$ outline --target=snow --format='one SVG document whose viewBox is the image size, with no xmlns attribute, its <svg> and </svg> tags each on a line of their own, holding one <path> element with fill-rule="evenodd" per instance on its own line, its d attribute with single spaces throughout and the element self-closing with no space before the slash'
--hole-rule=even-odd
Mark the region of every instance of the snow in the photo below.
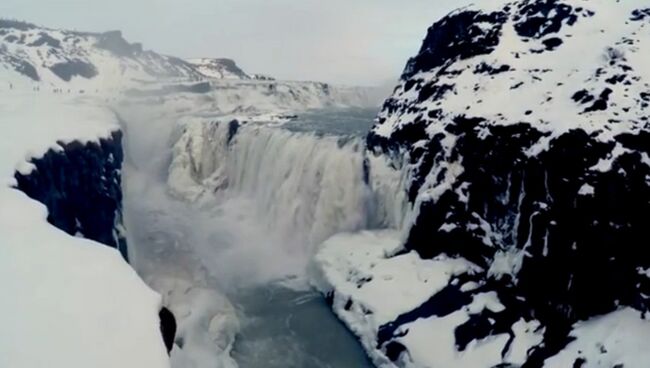
<svg viewBox="0 0 650 368">
<path fill-rule="evenodd" d="M 398 316 L 414 310 L 449 284 L 452 277 L 461 274 L 479 272 L 480 268 L 467 261 L 442 256 L 431 260 L 423 260 L 414 252 L 391 256 L 400 246 L 400 234 L 396 231 L 384 230 L 336 235 L 322 244 L 315 258 L 313 268 L 315 286 L 324 293 L 334 292 L 333 310 L 352 331 L 358 335 L 371 358 L 378 367 L 437 367 L 454 368 L 495 366 L 502 363 L 523 364 L 527 358 L 527 351 L 542 342 L 543 330 L 537 321 L 519 321 L 513 325 L 513 336 L 506 334 L 494 335 L 479 341 L 473 341 L 462 351 L 458 351 L 454 332 L 456 327 L 466 322 L 470 316 L 487 310 L 497 313 L 505 310 L 494 291 L 475 294 L 471 303 L 457 311 L 446 316 L 421 318 L 400 326 L 396 333 L 404 335 L 393 340 L 407 347 L 408 353 L 397 362 L 391 362 L 377 346 L 376 340 L 379 327 L 396 320 Z M 462 290 L 475 289 L 478 285 L 472 282 L 461 286 Z"/>
<path fill-rule="evenodd" d="M 392 256 L 401 246 L 401 233 L 393 230 L 378 230 L 347 234 L 338 234 L 329 239 L 321 245 L 314 259 L 313 269 L 315 286 L 324 293 L 335 292 L 333 310 L 361 340 L 372 359 L 378 366 L 392 367 L 385 356 L 376 349 L 376 335 L 380 326 L 393 321 L 400 315 L 416 308 L 445 287 L 453 276 L 463 273 L 478 271 L 478 267 L 464 260 L 441 257 L 431 260 L 423 260 L 414 252 Z M 498 302 L 492 300 L 489 304 L 494 307 Z M 347 307 L 348 301 L 352 301 L 352 305 Z"/>
<path fill-rule="evenodd" d="M 209 366 L 215 368 L 236 368 L 237 364 L 230 356 L 236 334 L 239 330 L 239 322 L 234 308 L 224 296 L 213 290 L 196 286 L 186 280 L 163 277 L 150 280 L 153 288 L 162 292 L 164 303 L 175 315 L 178 327 L 176 338 L 177 343 L 171 353 L 171 363 L 173 367 L 196 368 Z M 182 346 L 177 345 L 182 341 Z"/>
<path fill-rule="evenodd" d="M 641 318 L 639 311 L 626 307 L 614 312 L 601 316 L 594 317 L 587 321 L 577 323 L 571 335 L 576 339 L 557 355 L 546 360 L 545 367 L 550 368 L 571 367 L 576 359 L 581 358 L 587 360 L 581 368 L 630 367 L 646 367 L 650 358 L 650 352 L 647 347 L 650 336 L 650 321 Z"/>
<path fill-rule="evenodd" d="M 0 201 L 0 229 L 3 245 L 0 249 L 0 286 L 5 294 L 0 311 L 0 323 L 3 331 L 0 335 L 0 367 L 169 367 L 169 362 L 159 328 L 158 312 L 161 305 L 160 296 L 147 287 L 116 250 L 86 239 L 71 236 L 46 223 L 47 209 L 11 186 L 16 183 L 12 175 L 18 169 L 25 173 L 32 169 L 26 161 L 43 156 L 49 149 L 62 150 L 56 142 L 94 142 L 119 129 L 115 116 L 109 111 L 85 101 L 44 98 L 40 95 L 3 93 L 0 100 Z"/>
<path fill-rule="evenodd" d="M 505 1 L 485 1 L 468 8 L 487 12 L 504 11 L 507 16 L 494 52 L 469 58 L 455 57 L 441 66 L 418 72 L 401 81 L 372 130 L 376 138 L 385 138 L 401 147 L 387 150 L 390 154 L 399 155 L 426 149 L 432 141 L 440 141 L 442 149 L 421 185 L 412 210 L 406 212 L 402 232 L 408 233 L 424 202 L 435 204 L 442 193 L 456 187 L 460 203 L 469 201 L 460 181 L 463 161 L 455 147 L 454 119 L 459 116 L 484 118 L 475 128 L 480 139 L 487 138 L 493 127 L 523 124 L 541 132 L 541 137 L 522 153 L 532 158 L 548 150 L 555 139 L 573 130 L 583 130 L 598 143 L 611 147 L 589 171 L 609 172 L 618 158 L 633 151 L 615 141 L 623 132 L 634 135 L 647 130 L 647 104 L 642 101 L 649 91 L 650 76 L 646 64 L 650 57 L 650 22 L 629 20 L 633 9 L 647 8 L 647 1 L 562 0 L 580 14 L 576 22 L 540 39 L 521 37 L 515 28 L 517 8 L 534 2 L 511 2 L 507 11 L 503 7 Z M 539 321 L 521 319 L 513 325 L 511 334 L 494 335 L 482 340 L 473 340 L 462 352 L 457 349 L 454 331 L 474 314 L 487 310 L 497 313 L 506 309 L 494 292 L 473 293 L 473 302 L 446 316 L 422 318 L 400 325 L 391 341 L 401 343 L 407 351 L 395 362 L 390 362 L 377 345 L 378 326 L 408 312 L 418 312 L 416 308 L 441 289 L 436 283 L 420 291 L 414 278 L 396 288 L 384 280 L 401 280 L 419 268 L 417 261 L 381 275 L 379 270 L 411 255 L 399 253 L 405 234 L 392 234 L 392 246 L 387 236 L 376 239 L 368 235 L 335 236 L 323 244 L 316 258 L 320 290 L 334 293 L 334 311 L 360 338 L 377 365 L 389 367 L 490 367 L 510 364 L 518 366 L 526 362 L 529 349 L 543 343 L 544 330 Z M 576 325 L 572 333 L 577 339 L 558 355 L 547 361 L 547 367 L 571 367 L 580 355 L 588 360 L 582 367 L 647 367 L 648 356 L 637 348 L 650 332 L 639 311 L 624 309 Z M 514 284 L 532 242 L 530 238 L 522 249 L 498 248 L 485 278 L 492 281 L 508 277 Z M 482 240 L 488 246 L 502 244 L 498 230 L 473 213 L 477 228 L 487 235 Z M 422 174 L 423 164 L 412 157 L 404 164 L 407 184 L 413 173 Z M 431 87 L 451 86 L 449 92 L 430 99 L 420 92 Z M 585 181 L 577 190 L 580 196 L 595 196 L 595 187 Z M 493 67 L 508 66 L 505 71 L 494 73 L 477 73 L 477 67 L 485 64 Z M 552 37 L 559 37 L 563 44 L 549 51 L 542 42 Z M 602 94 L 609 96 L 604 110 L 589 107 Z M 590 103 L 577 101 L 576 93 L 582 90 L 594 97 Z M 443 270 L 449 266 L 450 259 L 433 259 L 441 264 L 426 266 Z M 477 289 L 482 285 L 471 281 L 459 287 L 464 292 Z M 439 227 L 438 231 L 451 231 L 460 225 L 450 222 Z M 445 287 L 451 277 L 445 273 L 437 280 Z M 624 335 L 625 326 L 632 326 L 629 338 Z M 374 284 L 381 284 L 380 292 L 372 293 Z M 425 128 L 426 135 L 420 138 L 417 128 Z M 643 162 L 650 165 L 645 153 L 639 152 Z M 479 24 L 482 29 L 492 29 L 493 24 Z M 548 248 L 546 243 L 541 256 L 547 256 Z M 607 345 L 605 354 L 598 344 Z M 430 43 L 444 42 L 434 37 Z M 639 268 L 639 274 L 647 274 L 647 270 Z"/>
<path fill-rule="evenodd" d="M 455 347 L 455 340 L 454 331 L 455 327 L 467 321 L 467 313 L 463 311 L 457 311 L 445 317 L 439 318 L 430 318 L 416 321 L 403 327 L 408 330 L 408 334 L 397 340 L 409 347 L 409 355 L 414 367 L 436 367 L 453 368 L 476 367 L 493 367 L 502 362 L 501 351 L 509 338 L 506 334 L 491 336 L 482 341 L 471 343 L 464 352 L 458 352 Z"/>
<path fill-rule="evenodd" d="M 595 188 L 592 186 L 588 184 L 583 184 L 579 190 L 578 194 L 580 195 L 587 196 L 593 196 L 595 192 Z"/>
<path fill-rule="evenodd" d="M 374 133 L 383 137 L 390 137 L 397 127 L 407 124 L 435 109 L 443 108 L 446 116 L 466 115 L 486 118 L 491 124 L 500 125 L 528 122 L 549 135 L 540 139 L 529 151 L 528 155 L 535 155 L 547 149 L 549 141 L 570 129 L 582 129 L 597 136 L 599 140 L 606 142 L 621 132 L 641 129 L 641 120 L 639 94 L 647 90 L 647 82 L 650 78 L 644 61 L 650 58 L 649 36 L 650 28 L 647 22 L 629 22 L 631 11 L 647 4 L 642 0 L 618 1 L 614 7 L 609 0 L 579 1 L 575 0 L 566 2 L 596 13 L 593 17 L 582 17 L 572 26 L 566 26 L 552 36 L 561 38 L 564 43 L 555 50 L 538 53 L 531 50 L 544 48 L 540 40 L 525 40 L 517 35 L 511 18 L 504 24 L 499 44 L 492 53 L 454 62 L 452 69 L 459 72 L 436 76 L 437 69 L 418 73 L 411 80 L 437 81 L 436 85 L 451 84 L 455 90 L 439 100 L 422 103 L 418 101 L 419 90 L 415 88 L 407 91 L 403 80 L 394 97 L 404 105 L 418 107 L 413 111 L 397 114 L 387 114 L 383 123 L 374 127 Z M 607 111 L 584 112 L 587 105 L 577 103 L 571 98 L 577 91 L 584 89 L 597 96 L 606 87 L 612 89 Z M 628 74 L 629 83 L 608 84 L 604 81 L 617 73 L 620 67 L 609 67 L 612 51 L 623 56 L 622 62 L 634 68 Z M 475 67 L 483 63 L 493 66 L 510 65 L 509 71 L 494 75 L 475 73 Z M 503 1 L 493 2 L 482 2 L 476 8 L 491 11 L 502 9 Z M 448 119 L 439 119 L 441 123 L 428 125 L 430 136 L 444 131 Z M 573 117 L 570 125 L 564 121 L 567 116 Z M 633 43 L 624 42 L 624 38 L 634 38 Z M 602 66 L 606 72 L 601 73 L 596 70 Z M 608 123 L 615 117 L 617 124 Z M 595 68 L 584 68 L 591 64 Z"/>
</svg>

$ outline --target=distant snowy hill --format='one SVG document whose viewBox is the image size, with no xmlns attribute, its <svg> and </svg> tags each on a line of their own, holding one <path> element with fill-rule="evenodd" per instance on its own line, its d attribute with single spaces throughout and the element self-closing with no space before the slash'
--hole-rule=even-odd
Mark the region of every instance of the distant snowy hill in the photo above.
<svg viewBox="0 0 650 368">
<path fill-rule="evenodd" d="M 198 79 L 202 76 L 189 63 L 177 58 L 161 55 L 151 51 L 145 51 L 140 44 L 127 42 L 118 31 L 102 33 L 92 33 L 50 29 L 23 22 L 0 20 L 0 69 L 4 69 L 16 76 L 22 76 L 32 82 L 53 86 L 72 85 L 90 88 L 95 87 L 109 88 L 131 83 L 171 78 Z"/>
<path fill-rule="evenodd" d="M 261 96 L 265 105 L 273 104 L 274 100 L 294 99 L 290 105 L 294 108 L 307 108 L 344 105 L 361 106 L 378 104 L 378 99 L 372 88 L 334 86 L 319 82 L 276 81 L 273 77 L 260 74 L 249 74 L 239 68 L 234 60 L 222 58 L 205 58 L 185 60 L 144 50 L 141 44 L 127 42 L 119 31 L 95 33 L 51 29 L 24 22 L 0 19 L 0 84 L 0 88 L 18 87 L 23 89 L 42 88 L 107 95 L 134 89 L 162 94 L 185 92 L 211 94 L 215 101 L 231 102 L 235 99 L 247 100 L 251 104 L 241 104 L 238 109 L 245 110 L 260 102 L 247 96 Z M 203 80 L 203 86 L 194 86 Z M 288 104 L 280 102 L 282 108 Z"/>
<path fill-rule="evenodd" d="M 222 58 L 200 58 L 196 59 L 188 59 L 187 62 L 194 66 L 198 72 L 209 78 L 222 79 L 254 79 L 250 75 L 246 74 L 243 70 L 238 67 L 234 60 Z"/>
<path fill-rule="evenodd" d="M 384 367 L 648 367 L 650 327 L 646 317 L 650 311 L 650 252 L 647 245 L 650 205 L 650 68 L 650 9 L 647 1 L 571 0 L 524 0 L 485 8 L 468 7 L 455 12 L 435 23 L 428 31 L 420 52 L 409 61 L 398 86 L 385 104 L 367 140 L 372 155 L 388 158 L 405 177 L 405 189 L 411 208 L 402 233 L 386 241 L 367 234 L 336 238 L 326 242 L 317 258 L 325 281 L 322 290 L 331 294 L 335 311 L 359 336 L 376 363 Z"/>
<path fill-rule="evenodd" d="M 8 295 L 3 299 L 0 316 L 0 367 L 146 367 L 169 368 L 169 360 L 162 338 L 158 313 L 161 307 L 161 297 L 145 285 L 116 248 L 126 251 L 121 240 L 124 230 L 121 218 L 121 176 L 122 152 L 120 127 L 116 115 L 108 109 L 87 100 L 73 99 L 65 94 L 35 99 L 36 93 L 5 93 L 0 94 L 0 174 L 0 231 L 2 238 L 0 249 L 0 286 Z"/>
</svg>

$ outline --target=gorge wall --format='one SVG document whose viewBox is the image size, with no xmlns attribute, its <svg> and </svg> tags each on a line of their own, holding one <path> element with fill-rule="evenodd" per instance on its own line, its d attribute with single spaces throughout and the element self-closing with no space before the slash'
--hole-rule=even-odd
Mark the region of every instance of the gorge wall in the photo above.
<svg viewBox="0 0 650 368">
<path fill-rule="evenodd" d="M 509 367 L 583 367 L 641 366 L 643 351 L 630 349 L 638 335 L 621 331 L 640 322 L 648 311 L 650 252 L 646 246 L 650 206 L 650 124 L 647 109 L 650 102 L 650 79 L 645 60 L 650 59 L 650 11 L 639 1 L 628 2 L 547 0 L 543 1 L 518 1 L 488 9 L 463 8 L 441 19 L 429 29 L 418 55 L 409 60 L 396 91 L 387 101 L 366 141 L 371 155 L 387 157 L 395 168 L 407 171 L 406 191 L 412 210 L 401 247 L 381 256 L 366 269 L 334 252 L 342 241 L 334 239 L 321 256 L 336 312 L 361 336 L 375 362 L 382 366 Z M 445 268 L 443 286 L 419 277 L 421 302 L 398 312 L 372 328 L 366 328 L 389 308 L 367 296 L 377 282 L 376 264 L 387 264 L 416 254 L 423 269 Z M 415 286 L 390 284 L 382 290 L 387 296 Z M 471 266 L 448 267 L 459 260 L 471 262 Z M 413 271 L 404 268 L 391 271 L 391 277 Z M 367 276 L 344 276 L 355 270 Z M 448 342 L 448 351 L 434 352 Z"/>
<path fill-rule="evenodd" d="M 122 181 L 121 174 L 123 158 L 122 132 L 118 130 L 111 133 L 110 137 L 100 139 L 96 142 L 82 143 L 75 141 L 69 143 L 59 142 L 59 148 L 47 151 L 42 157 L 29 161 L 35 167 L 29 174 L 15 173 L 17 188 L 33 199 L 43 203 L 48 209 L 47 222 L 71 235 L 86 238 L 116 249 L 120 252 L 124 260 L 128 262 L 128 253 L 122 214 Z M 159 313 L 161 334 L 168 352 L 172 350 L 176 327 L 174 315 L 164 306 Z"/>
<path fill-rule="evenodd" d="M 78 142 L 60 143 L 61 150 L 50 150 L 40 158 L 31 160 L 36 169 L 26 175 L 16 172 L 17 188 L 32 198 L 46 205 L 48 209 L 48 222 L 71 235 L 84 237 L 117 249 L 128 260 L 127 247 L 122 220 L 122 208 L 121 169 L 123 157 L 121 132 L 115 131 L 110 138 L 100 139 L 98 143 L 92 142 L 83 144 Z"/>
</svg>

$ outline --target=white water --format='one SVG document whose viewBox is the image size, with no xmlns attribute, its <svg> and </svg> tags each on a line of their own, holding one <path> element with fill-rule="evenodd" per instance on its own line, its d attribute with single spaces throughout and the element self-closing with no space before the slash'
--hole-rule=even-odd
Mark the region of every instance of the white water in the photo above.
<svg viewBox="0 0 650 368">
<path fill-rule="evenodd" d="M 155 117 L 145 110 L 121 111 L 127 123 L 127 165 L 125 169 L 125 210 L 133 263 L 145 280 L 162 294 L 179 321 L 178 341 L 184 349 L 176 349 L 172 357 L 174 367 L 231 367 L 235 364 L 230 355 L 243 367 L 368 367 L 369 363 L 356 340 L 333 315 L 321 296 L 308 288 L 306 269 L 314 249 L 319 243 L 335 233 L 373 227 L 398 226 L 403 214 L 400 177 L 375 158 L 370 158 L 372 167 L 369 184 L 364 181 L 364 155 L 361 139 L 320 136 L 264 126 L 243 126 L 229 144 L 227 126 L 196 121 L 188 124 L 171 152 L 169 137 L 174 135 L 174 118 Z"/>
<path fill-rule="evenodd" d="M 404 216 L 406 203 L 400 173 L 388 168 L 381 158 L 368 157 L 370 172 L 367 182 L 364 178 L 364 162 L 366 158 L 363 141 L 360 137 L 321 136 L 257 124 L 242 125 L 230 141 L 229 124 L 195 120 L 185 123 L 184 132 L 174 147 L 174 158 L 170 169 L 169 185 L 177 196 L 201 203 L 220 203 L 236 198 L 249 198 L 262 223 L 268 232 L 280 237 L 291 251 L 308 257 L 312 255 L 315 247 L 334 234 L 372 228 L 398 228 Z"/>
</svg>

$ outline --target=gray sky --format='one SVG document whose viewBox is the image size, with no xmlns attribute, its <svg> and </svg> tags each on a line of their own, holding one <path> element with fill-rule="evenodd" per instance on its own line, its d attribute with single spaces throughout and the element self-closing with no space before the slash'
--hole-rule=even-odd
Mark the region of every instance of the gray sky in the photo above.
<svg viewBox="0 0 650 368">
<path fill-rule="evenodd" d="M 416 53 L 428 27 L 440 16 L 468 1 L 448 0 L 0 0 L 0 16 L 28 21 L 49 27 L 93 31 L 121 29 L 128 41 L 144 43 L 145 48 L 162 53 L 183 57 L 231 57 L 247 72 L 268 74 L 285 79 L 318 80 L 337 83 L 370 85 L 386 83 L 398 78 L 408 58 Z"/>
</svg>

